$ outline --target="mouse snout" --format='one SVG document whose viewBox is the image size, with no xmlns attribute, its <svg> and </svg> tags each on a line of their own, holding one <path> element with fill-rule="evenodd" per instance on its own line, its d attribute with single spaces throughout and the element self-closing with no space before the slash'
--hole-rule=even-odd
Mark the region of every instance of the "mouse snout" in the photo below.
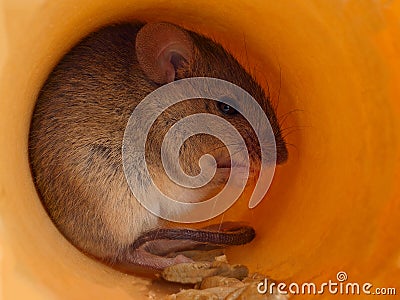
<svg viewBox="0 0 400 300">
<path fill-rule="evenodd" d="M 282 136 L 280 127 L 274 126 L 277 123 L 272 123 L 273 136 L 270 131 L 265 131 L 260 134 L 261 140 L 258 142 L 261 144 L 255 147 L 255 152 L 260 155 L 261 155 L 261 151 L 260 146 L 266 150 L 267 158 L 267 163 L 275 163 L 276 165 L 280 165 L 284 163 L 288 160 L 288 152 L 285 139 Z M 274 150 L 276 157 L 274 157 L 272 153 Z M 261 159 L 261 156 L 257 157 Z"/>
<path fill-rule="evenodd" d="M 276 146 L 276 164 L 282 164 L 286 162 L 288 158 L 288 153 L 287 149 L 286 144 L 283 138 L 280 135 L 275 138 Z"/>
</svg>

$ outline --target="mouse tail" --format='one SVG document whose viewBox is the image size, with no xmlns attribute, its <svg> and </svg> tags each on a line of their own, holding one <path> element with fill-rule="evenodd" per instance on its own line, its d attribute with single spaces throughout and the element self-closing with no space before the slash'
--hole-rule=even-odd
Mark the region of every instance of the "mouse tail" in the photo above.
<svg viewBox="0 0 400 300">
<path fill-rule="evenodd" d="M 237 227 L 231 227 L 227 229 L 221 228 L 217 229 L 213 229 L 213 227 L 208 227 L 201 229 L 175 228 L 162 228 L 149 231 L 143 234 L 131 245 L 131 249 L 136 249 L 148 242 L 159 240 L 191 240 L 191 241 L 219 246 L 229 246 L 246 244 L 252 241 L 255 236 L 255 230 L 249 226 L 241 225 Z"/>
</svg>

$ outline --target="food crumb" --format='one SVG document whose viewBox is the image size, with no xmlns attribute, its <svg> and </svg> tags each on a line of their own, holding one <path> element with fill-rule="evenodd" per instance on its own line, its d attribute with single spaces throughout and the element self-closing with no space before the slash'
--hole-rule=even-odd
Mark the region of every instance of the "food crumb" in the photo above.
<svg viewBox="0 0 400 300">
<path fill-rule="evenodd" d="M 193 284 L 193 288 L 186 289 L 182 289 L 177 293 L 167 296 L 165 300 L 229 300 L 260 299 L 267 300 L 285 300 L 290 298 L 286 295 L 281 295 L 276 292 L 272 294 L 262 294 L 258 292 L 257 286 L 266 277 L 256 273 L 250 274 L 247 267 L 239 264 L 233 265 L 229 264 L 225 255 L 214 256 L 213 261 L 196 261 L 189 263 L 178 264 L 164 269 L 160 276 L 166 281 L 171 282 L 185 284 Z M 194 257 L 210 257 L 206 254 L 200 254 L 192 253 Z"/>
</svg>

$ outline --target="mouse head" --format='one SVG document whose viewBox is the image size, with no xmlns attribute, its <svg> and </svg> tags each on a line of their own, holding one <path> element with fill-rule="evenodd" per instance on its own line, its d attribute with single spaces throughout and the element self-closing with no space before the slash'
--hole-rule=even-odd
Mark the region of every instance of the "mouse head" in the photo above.
<svg viewBox="0 0 400 300">
<path fill-rule="evenodd" d="M 233 56 L 226 51 L 222 46 L 205 37 L 168 23 L 150 23 L 143 26 L 137 34 L 136 43 L 136 53 L 140 68 L 149 79 L 159 86 L 181 79 L 195 77 L 211 77 L 226 80 L 246 90 L 260 105 L 268 119 L 274 133 L 276 146 L 276 162 L 280 164 L 286 161 L 288 155 L 285 142 L 282 136 L 278 121 L 272 105 L 263 90 L 250 74 L 246 72 Z M 246 119 L 232 107 L 225 103 L 207 99 L 193 99 L 183 101 L 167 109 L 156 121 L 148 137 L 147 148 L 149 166 L 156 174 L 160 174 L 161 162 L 160 151 L 162 140 L 158 136 L 164 136 L 173 123 L 189 115 L 201 113 L 215 114 L 225 119 L 233 125 L 244 139 L 248 153 L 242 150 L 230 157 L 226 147 L 219 139 L 207 134 L 198 134 L 187 139 L 180 150 L 180 166 L 189 175 L 194 176 L 200 172 L 198 161 L 203 154 L 211 154 L 216 160 L 218 172 L 202 194 L 207 198 L 219 191 L 226 181 L 227 175 L 226 170 L 230 168 L 232 163 L 240 165 L 244 155 L 249 155 L 252 173 L 256 174 L 260 164 L 260 142 Z M 233 101 L 243 101 L 227 90 L 225 95 Z M 173 195 L 182 194 L 175 189 L 171 189 L 169 184 L 165 184 L 165 191 L 169 190 Z M 237 142 L 236 137 L 227 133 L 228 139 L 232 144 Z M 183 201 L 187 201 L 188 193 L 183 193 Z M 199 200 L 197 193 L 193 200 Z"/>
</svg>

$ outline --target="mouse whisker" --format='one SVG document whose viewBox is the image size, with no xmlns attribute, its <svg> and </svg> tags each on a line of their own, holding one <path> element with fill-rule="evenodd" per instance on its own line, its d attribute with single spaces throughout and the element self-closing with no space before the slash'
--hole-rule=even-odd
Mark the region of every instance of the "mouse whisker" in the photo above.
<svg viewBox="0 0 400 300">
<path fill-rule="evenodd" d="M 309 128 L 312 126 L 308 126 L 302 125 L 304 126 L 298 125 L 291 125 L 293 126 L 289 126 L 281 129 L 280 132 L 283 133 L 287 132 L 289 130 L 295 129 L 300 130 L 307 129 L 305 128 Z"/>
<path fill-rule="evenodd" d="M 244 47 L 245 55 L 247 66 L 247 67 L 250 66 L 249 58 L 247 48 L 247 46 L 245 34 L 243 31 L 243 43 Z"/>
<path fill-rule="evenodd" d="M 289 130 L 297 128 L 298 129 L 303 129 L 301 128 L 305 126 L 293 125 L 291 126 L 287 126 L 289 127 L 282 128 L 280 132 L 283 133 Z"/>
<path fill-rule="evenodd" d="M 297 146 L 292 143 L 286 143 L 287 146 L 290 146 L 294 148 L 298 151 L 298 150 Z"/>
<path fill-rule="evenodd" d="M 305 128 L 299 128 L 301 127 L 297 128 L 295 127 L 290 130 L 285 130 L 283 133 L 285 134 L 282 134 L 282 138 L 285 139 L 286 139 L 286 137 L 298 131 L 300 131 L 304 129 Z M 289 127 L 285 129 L 290 129 L 290 127 Z"/>
<path fill-rule="evenodd" d="M 277 94 L 276 101 L 274 101 L 274 104 L 271 100 L 271 104 L 272 106 L 274 111 L 277 111 L 279 106 L 281 90 L 282 86 L 282 71 L 281 66 L 278 60 L 279 72 L 279 86 Z M 269 89 L 269 84 L 268 87 L 268 92 L 270 92 Z M 267 83 L 268 85 L 268 82 Z"/>
<path fill-rule="evenodd" d="M 282 128 L 284 124 L 287 120 L 290 115 L 294 113 L 300 112 L 304 112 L 304 110 L 300 109 L 294 109 L 292 110 L 291 110 L 279 116 L 278 117 L 278 122 L 280 127 Z"/>
<path fill-rule="evenodd" d="M 278 92 L 277 103 L 275 107 L 274 108 L 275 111 L 277 111 L 279 105 L 281 92 L 282 84 L 282 69 L 280 64 L 278 60 L 279 70 L 279 87 Z"/>
</svg>

